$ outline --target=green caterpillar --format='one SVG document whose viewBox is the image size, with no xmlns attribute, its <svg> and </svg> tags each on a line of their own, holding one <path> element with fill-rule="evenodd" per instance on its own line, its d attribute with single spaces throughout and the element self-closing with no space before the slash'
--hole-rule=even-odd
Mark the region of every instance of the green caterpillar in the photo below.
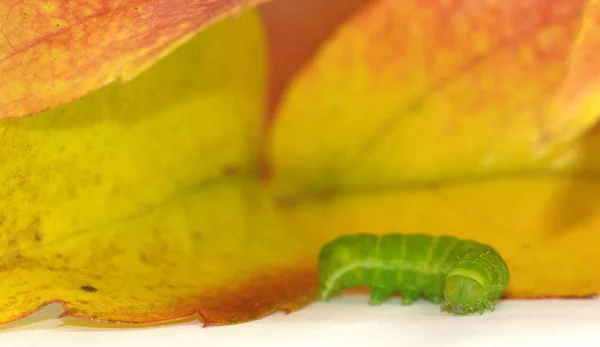
<svg viewBox="0 0 600 347">
<path fill-rule="evenodd" d="M 411 304 L 423 295 L 434 303 L 441 303 L 442 311 L 462 315 L 478 312 L 482 314 L 485 309 L 494 311 L 494 302 L 502 296 L 509 284 L 509 270 L 501 256 L 490 246 L 469 240 L 462 240 L 448 236 L 437 237 L 421 234 L 390 234 L 384 235 L 356 234 L 342 236 L 330 242 L 323 247 L 319 256 L 319 295 L 322 300 L 327 300 L 342 290 L 358 286 L 369 286 L 372 290 L 369 304 L 380 304 L 397 292 L 402 292 L 402 304 Z"/>
</svg>

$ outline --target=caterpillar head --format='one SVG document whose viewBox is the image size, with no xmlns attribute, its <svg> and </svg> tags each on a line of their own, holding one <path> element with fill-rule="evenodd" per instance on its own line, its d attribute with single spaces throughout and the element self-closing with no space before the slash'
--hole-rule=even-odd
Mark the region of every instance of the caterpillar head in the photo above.
<svg viewBox="0 0 600 347">
<path fill-rule="evenodd" d="M 442 310 L 451 313 L 459 315 L 464 315 L 477 312 L 483 313 L 486 308 L 493 311 L 494 307 L 493 301 L 489 300 L 488 295 L 488 291 L 475 274 L 455 274 L 449 276 L 446 281 L 444 294 L 445 300 L 442 305 Z"/>
</svg>

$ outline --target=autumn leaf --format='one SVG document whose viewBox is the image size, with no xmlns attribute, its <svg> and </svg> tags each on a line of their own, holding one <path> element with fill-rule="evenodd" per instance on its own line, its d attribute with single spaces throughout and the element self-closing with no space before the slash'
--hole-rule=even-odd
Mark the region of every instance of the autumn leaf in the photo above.
<svg viewBox="0 0 600 347">
<path fill-rule="evenodd" d="M 585 2 L 453 1 L 368 1 L 359 9 L 345 4 L 318 20 L 308 11 L 289 22 L 278 17 L 288 8 L 302 8 L 295 0 L 276 0 L 259 11 L 217 22 L 159 61 L 97 56 L 114 50 L 108 46 L 90 57 L 94 61 L 127 66 L 137 76 L 123 85 L 115 82 L 68 104 L 27 117 L 0 121 L 1 138 L 0 245 L 3 280 L 0 284 L 0 321 L 7 322 L 28 314 L 49 302 L 63 302 L 67 315 L 110 322 L 145 323 L 176 320 L 199 315 L 206 325 L 236 323 L 255 319 L 281 308 L 289 312 L 315 300 L 317 256 L 320 247 L 337 235 L 354 232 L 423 232 L 473 238 L 496 246 L 511 266 L 510 297 L 577 296 L 599 293 L 600 276 L 590 270 L 600 259 L 594 246 L 600 219 L 594 199 L 598 192 L 600 130 L 594 129 L 552 155 L 539 151 L 540 138 L 552 142 L 546 125 L 561 118 L 580 133 L 594 124 L 590 115 L 580 118 L 568 110 L 561 112 L 558 92 L 570 75 L 572 48 L 580 33 Z M 97 76 L 111 70 L 101 65 L 83 68 L 77 83 L 65 84 L 53 74 L 37 77 L 43 88 L 24 78 L 13 88 L 41 92 L 22 100 L 22 109 L 57 105 L 68 101 L 50 95 L 68 90 L 73 99 L 101 86 Z M 281 52 L 281 40 L 303 35 L 301 19 L 322 21 L 312 39 L 297 41 L 306 61 L 288 61 Z M 46 68 L 31 63 L 27 74 L 47 72 Z M 595 87 L 594 79 L 574 94 L 582 95 Z M 180 18 L 175 4 L 173 10 L 155 13 Z M 319 1 L 305 1 L 303 6 L 319 7 Z M 147 41 L 131 51 L 145 52 Z M 275 32 L 286 27 L 290 37 Z M 273 100 L 283 94 L 278 108 Z M 48 48 L 38 54 L 47 59 Z"/>
<path fill-rule="evenodd" d="M 600 111 L 600 104 L 597 97 L 600 91 L 600 73 L 597 68 L 600 64 L 600 59 L 597 53 L 600 48 L 600 2 L 596 0 L 590 0 L 585 3 L 581 27 L 568 57 L 566 74 L 551 103 L 551 116 L 547 118 L 544 128 L 545 134 L 541 140 L 540 147 L 544 150 L 551 150 L 557 148 L 562 144 L 567 143 L 595 125 Z"/>
<path fill-rule="evenodd" d="M 230 323 L 259 317 L 278 308 L 293 308 L 307 301 L 312 289 L 313 269 L 294 266 L 298 271 L 306 271 L 306 280 L 296 277 L 288 287 L 280 289 L 276 281 L 293 259 L 307 253 L 303 242 L 292 243 L 261 189 L 247 175 L 255 170 L 265 104 L 265 48 L 258 16 L 251 13 L 237 19 L 224 21 L 206 30 L 145 73 L 123 86 L 116 82 L 75 102 L 29 117 L 3 120 L 0 125 L 2 135 L 0 153 L 4 163 L 0 172 L 1 264 L 4 280 L 0 282 L 0 320 L 6 322 L 30 313 L 48 302 L 63 301 L 67 315 L 114 322 L 152 322 L 180 319 L 200 314 L 206 324 Z M 244 301 L 241 292 L 251 297 Z"/>
<path fill-rule="evenodd" d="M 586 108 L 585 121 L 572 117 L 571 108 L 556 109 L 556 96 L 573 67 L 570 52 L 580 30 L 584 1 L 545 2 L 499 1 L 383 1 L 372 1 L 338 29 L 333 38 L 322 47 L 315 58 L 295 77 L 285 95 L 273 125 L 268 150 L 271 184 L 277 195 L 289 204 L 282 213 L 307 233 L 321 236 L 321 244 L 341 234 L 360 232 L 422 232 L 436 235 L 445 234 L 480 240 L 495 246 L 506 259 L 511 270 L 510 297 L 579 296 L 599 293 L 600 277 L 593 265 L 600 264 L 597 229 L 600 225 L 600 210 L 595 198 L 600 188 L 597 177 L 599 160 L 598 131 L 594 131 L 550 157 L 537 149 L 549 121 L 568 122 L 570 129 L 587 128 L 598 115 L 597 110 Z M 589 95 L 599 86 L 594 73 L 578 88 L 577 96 Z M 593 48 L 582 43 L 576 49 Z"/>
<path fill-rule="evenodd" d="M 116 80 L 129 81 L 160 59 L 188 40 L 202 28 L 232 13 L 239 12 L 261 0 L 107 0 L 3 0 L 0 4 L 0 71 L 4 73 L 0 87 L 0 118 L 26 116 L 72 101 Z"/>
</svg>

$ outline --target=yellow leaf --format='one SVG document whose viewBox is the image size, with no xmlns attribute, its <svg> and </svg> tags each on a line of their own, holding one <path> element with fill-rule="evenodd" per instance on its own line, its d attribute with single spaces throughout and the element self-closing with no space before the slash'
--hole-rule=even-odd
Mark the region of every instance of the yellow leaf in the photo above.
<svg viewBox="0 0 600 347">
<path fill-rule="evenodd" d="M 282 258 L 287 260 L 299 246 L 290 245 L 287 249 L 275 247 L 289 241 L 280 228 L 269 203 L 247 175 L 255 170 L 265 104 L 265 45 L 258 17 L 253 12 L 238 19 L 226 20 L 208 29 L 138 78 L 125 85 L 112 84 L 70 104 L 30 117 L 0 120 L 0 155 L 4 163 L 0 170 L 0 243 L 2 279 L 0 283 L 0 322 L 10 321 L 29 313 L 48 302 L 61 301 L 70 315 L 107 321 L 150 322 L 184 318 L 199 313 L 209 325 L 257 318 L 277 308 L 294 308 L 311 291 L 282 292 L 268 281 L 257 285 L 248 280 L 267 265 L 277 277 Z M 236 294 L 254 285 L 257 300 L 263 298 L 264 304 L 248 301 L 230 313 L 217 311 L 233 301 L 228 291 L 241 287 Z"/>
<path fill-rule="evenodd" d="M 544 2 L 543 10 L 538 3 L 515 1 L 410 1 L 371 1 L 340 29 L 295 79 L 284 98 L 273 125 L 270 147 L 268 151 L 273 189 L 287 201 L 286 218 L 319 239 L 321 244 L 343 234 L 357 232 L 385 233 L 390 232 L 444 234 L 479 240 L 495 246 L 506 259 L 512 274 L 508 295 L 515 297 L 588 295 L 600 292 L 600 274 L 595 270 L 600 261 L 598 249 L 600 220 L 598 204 L 598 134 L 592 134 L 551 157 L 536 151 L 547 118 L 563 116 L 549 111 L 556 90 L 566 75 L 570 48 L 578 33 L 584 1 Z"/>
</svg>

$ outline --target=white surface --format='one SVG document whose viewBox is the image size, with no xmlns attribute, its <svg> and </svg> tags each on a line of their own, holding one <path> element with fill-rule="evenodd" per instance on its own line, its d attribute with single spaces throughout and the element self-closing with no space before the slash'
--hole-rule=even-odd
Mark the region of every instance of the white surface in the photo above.
<svg viewBox="0 0 600 347">
<path fill-rule="evenodd" d="M 370 306 L 366 304 L 367 297 L 355 296 L 336 299 L 326 303 L 317 303 L 288 315 L 278 313 L 256 321 L 239 325 L 203 328 L 198 321 L 154 327 L 117 329 L 65 324 L 65 321 L 51 318 L 61 313 L 60 305 L 47 308 L 20 322 L 10 324 L 0 331 L 0 347 L 27 346 L 59 346 L 63 347 L 80 346 L 90 347 L 103 346 L 117 347 L 126 346 L 173 346 L 252 346 L 268 347 L 273 346 L 413 346 L 508 346 L 514 344 L 520 346 L 600 346 L 600 299 L 564 300 L 513 300 L 500 302 L 495 312 L 465 317 L 456 317 L 440 311 L 439 306 L 422 300 L 411 306 L 401 306 L 398 299 L 391 300 L 382 306 Z"/>
</svg>

